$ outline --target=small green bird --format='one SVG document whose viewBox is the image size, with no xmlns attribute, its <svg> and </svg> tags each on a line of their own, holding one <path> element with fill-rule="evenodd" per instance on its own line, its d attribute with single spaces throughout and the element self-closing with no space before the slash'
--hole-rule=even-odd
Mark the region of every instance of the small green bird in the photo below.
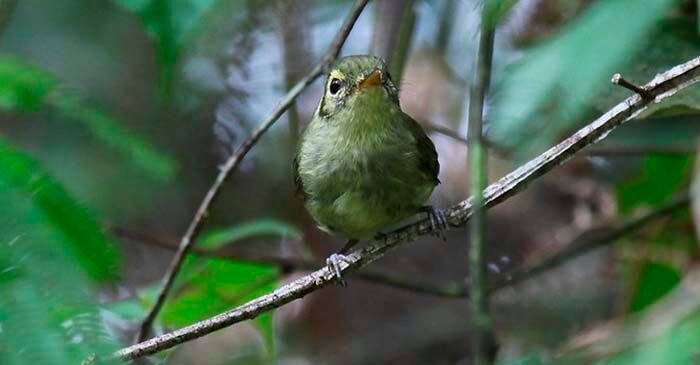
<svg viewBox="0 0 700 365">
<path fill-rule="evenodd" d="M 306 208 L 322 230 L 347 237 L 349 241 L 339 254 L 331 255 L 327 261 L 341 282 L 338 260 L 345 259 L 342 255 L 359 240 L 376 236 L 381 229 L 401 221 L 420 211 L 428 212 L 432 224 L 442 228 L 446 227 L 445 216 L 439 211 L 423 205 L 438 183 L 439 164 L 436 149 L 419 124 L 401 110 L 397 89 L 388 72 L 386 64 L 380 59 L 372 56 L 349 56 L 338 60 L 332 66 L 326 81 L 324 93 L 305 132 L 301 138 L 294 164 L 294 179 L 298 191 L 303 197 Z"/>
</svg>

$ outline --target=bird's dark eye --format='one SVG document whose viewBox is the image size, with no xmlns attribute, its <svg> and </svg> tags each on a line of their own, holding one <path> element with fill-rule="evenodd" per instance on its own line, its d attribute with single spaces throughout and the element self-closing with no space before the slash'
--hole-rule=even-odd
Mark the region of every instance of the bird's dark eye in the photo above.
<svg viewBox="0 0 700 365">
<path fill-rule="evenodd" d="M 333 95 L 337 94 L 340 89 L 342 85 L 341 81 L 339 79 L 335 78 L 331 81 L 329 88 L 331 95 Z"/>
</svg>

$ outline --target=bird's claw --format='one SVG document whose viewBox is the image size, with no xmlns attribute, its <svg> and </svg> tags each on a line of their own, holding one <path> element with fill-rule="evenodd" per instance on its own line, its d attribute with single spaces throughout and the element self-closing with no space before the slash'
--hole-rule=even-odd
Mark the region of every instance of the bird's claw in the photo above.
<svg viewBox="0 0 700 365">
<path fill-rule="evenodd" d="M 445 214 L 442 210 L 435 208 L 431 206 L 425 206 L 421 207 L 421 211 L 425 212 L 427 214 L 430 221 L 430 225 L 433 233 L 436 237 L 440 238 L 444 241 L 446 241 L 446 237 L 444 233 L 448 228 L 448 223 L 447 218 Z"/>
<path fill-rule="evenodd" d="M 347 285 L 346 281 L 342 277 L 340 266 L 341 261 L 348 263 L 348 258 L 344 255 L 335 253 L 331 255 L 326 259 L 326 264 L 330 270 L 334 273 L 339 285 L 342 287 L 346 287 Z"/>
</svg>

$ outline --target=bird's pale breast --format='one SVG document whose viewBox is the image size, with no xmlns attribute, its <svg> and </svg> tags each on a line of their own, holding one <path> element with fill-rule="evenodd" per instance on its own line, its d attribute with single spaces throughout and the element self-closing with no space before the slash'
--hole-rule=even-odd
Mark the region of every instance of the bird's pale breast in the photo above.
<svg viewBox="0 0 700 365">
<path fill-rule="evenodd" d="M 350 238 L 365 238 L 374 236 L 384 227 L 398 222 L 414 214 L 427 199 L 437 183 L 436 176 L 427 176 L 421 169 L 421 160 L 425 158 L 414 133 L 405 124 L 414 122 L 397 108 L 393 110 L 384 110 L 380 114 L 365 109 L 363 113 L 354 113 L 350 110 L 332 123 L 322 120 L 314 120 L 309 126 L 298 154 L 298 176 L 303 187 L 307 209 L 322 228 L 332 233 L 338 233 Z"/>
</svg>

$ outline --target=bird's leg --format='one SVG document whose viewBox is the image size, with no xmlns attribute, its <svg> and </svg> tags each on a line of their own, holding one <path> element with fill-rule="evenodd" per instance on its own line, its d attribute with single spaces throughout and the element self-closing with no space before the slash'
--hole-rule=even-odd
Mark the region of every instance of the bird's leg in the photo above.
<svg viewBox="0 0 700 365">
<path fill-rule="evenodd" d="M 444 231 L 448 229 L 448 225 L 447 218 L 445 214 L 442 210 L 434 208 L 433 206 L 423 206 L 419 208 L 420 212 L 426 213 L 430 221 L 431 227 L 435 236 L 440 238 L 444 241 L 446 241 Z"/>
<path fill-rule="evenodd" d="M 360 241 L 356 239 L 349 239 L 341 249 L 338 253 L 340 254 L 344 254 L 346 253 Z"/>
<path fill-rule="evenodd" d="M 339 284 L 343 287 L 345 287 L 348 285 L 342 277 L 340 269 L 340 261 L 348 261 L 347 257 L 344 254 L 348 252 L 351 248 L 359 242 L 357 239 L 349 239 L 340 251 L 329 256 L 326 260 L 326 264 L 335 274 Z"/>
</svg>

